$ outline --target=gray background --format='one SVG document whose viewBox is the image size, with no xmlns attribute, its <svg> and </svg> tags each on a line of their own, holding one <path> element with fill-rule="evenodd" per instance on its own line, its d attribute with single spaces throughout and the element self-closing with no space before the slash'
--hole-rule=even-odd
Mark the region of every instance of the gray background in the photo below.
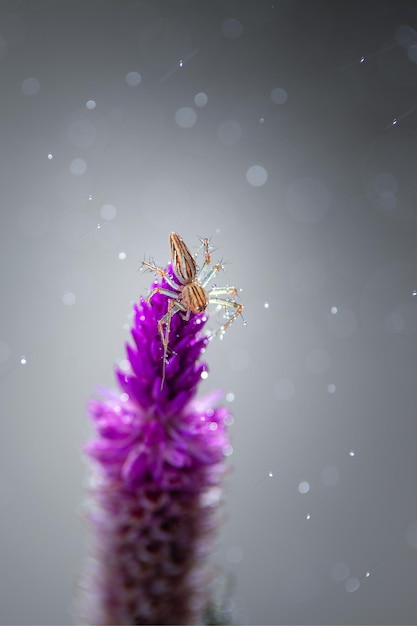
<svg viewBox="0 0 417 626">
<path fill-rule="evenodd" d="M 417 109 L 417 3 L 390 1 L 208 0 L 122 1 L 98 0 L 4 0 L 0 2 L 0 273 L 1 279 L 0 336 L 1 412 L 0 467 L 0 623 L 5 624 L 70 624 L 69 610 L 85 555 L 84 534 L 78 511 L 82 503 L 86 469 L 79 450 L 91 433 L 84 406 L 97 385 L 113 386 L 113 366 L 124 358 L 132 302 L 147 291 L 152 276 L 136 271 L 144 257 L 154 256 L 161 265 L 169 260 L 168 234 L 177 230 L 192 250 L 200 236 L 211 236 L 227 264 L 227 274 L 218 280 L 241 287 L 247 325 L 237 320 L 222 341 L 212 342 L 206 354 L 211 372 L 201 389 L 223 388 L 236 418 L 231 430 L 234 448 L 227 488 L 226 518 L 213 560 L 236 577 L 237 620 L 250 624 L 417 624 L 416 346 L 417 319 Z"/>
</svg>

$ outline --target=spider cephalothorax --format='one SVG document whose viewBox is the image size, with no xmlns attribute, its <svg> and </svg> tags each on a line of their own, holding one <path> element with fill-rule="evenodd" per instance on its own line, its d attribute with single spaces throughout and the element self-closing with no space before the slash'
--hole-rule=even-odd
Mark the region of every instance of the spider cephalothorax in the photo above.
<svg viewBox="0 0 417 626">
<path fill-rule="evenodd" d="M 215 287 L 210 290 L 205 289 L 223 267 L 220 263 L 211 266 L 211 257 L 209 249 L 209 240 L 206 238 L 201 241 L 204 249 L 204 264 L 198 269 L 195 259 L 180 236 L 173 231 L 170 235 L 171 261 L 173 271 L 178 283 L 173 280 L 164 269 L 144 261 L 142 265 L 161 275 L 170 287 L 169 289 L 160 286 L 153 289 L 149 296 L 149 301 L 156 292 L 168 296 L 168 307 L 167 312 L 158 322 L 158 327 L 164 349 L 163 364 L 163 372 L 161 384 L 162 389 L 165 378 L 165 367 L 169 341 L 170 324 L 172 316 L 181 311 L 185 320 L 189 319 L 191 313 L 197 314 L 206 310 L 209 304 L 213 304 L 234 309 L 234 312 L 220 328 L 222 332 L 232 323 L 243 310 L 243 306 L 234 300 L 238 290 L 234 287 Z"/>
</svg>

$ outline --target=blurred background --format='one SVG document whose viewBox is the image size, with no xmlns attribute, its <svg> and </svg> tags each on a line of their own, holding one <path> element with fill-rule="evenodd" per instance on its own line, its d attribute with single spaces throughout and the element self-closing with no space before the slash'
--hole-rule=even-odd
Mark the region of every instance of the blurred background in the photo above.
<svg viewBox="0 0 417 626">
<path fill-rule="evenodd" d="M 192 250 L 208 235 L 228 272 L 216 282 L 238 286 L 247 326 L 237 319 L 222 341 L 213 341 L 205 354 L 211 371 L 200 392 L 222 387 L 234 413 L 232 471 L 227 483 L 226 519 L 212 561 L 233 578 L 236 619 L 240 624 L 417 624 L 417 245 L 417 6 L 414 1 L 226 0 L 0 0 L 0 381 L 1 403 L 0 474 L 0 624 L 68 624 L 85 555 L 85 536 L 79 514 L 87 470 L 79 450 L 91 433 L 84 406 L 98 385 L 114 386 L 114 366 L 124 358 L 133 302 L 147 293 L 153 275 L 138 272 L 142 259 L 152 257 L 163 266 L 169 259 L 168 233 L 176 230 Z"/>
</svg>

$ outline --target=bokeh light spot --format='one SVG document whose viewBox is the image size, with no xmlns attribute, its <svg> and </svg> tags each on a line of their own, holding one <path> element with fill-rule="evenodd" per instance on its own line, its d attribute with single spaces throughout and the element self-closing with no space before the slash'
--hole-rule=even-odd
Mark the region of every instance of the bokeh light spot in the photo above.
<svg viewBox="0 0 417 626">
<path fill-rule="evenodd" d="M 40 90 L 40 82 L 38 79 L 34 78 L 27 78 L 22 82 L 21 87 L 22 92 L 26 95 L 36 95 Z"/>
<path fill-rule="evenodd" d="M 226 18 L 221 24 L 221 31 L 224 36 L 231 39 L 236 39 L 241 35 L 243 31 L 243 27 L 241 22 L 237 19 L 231 18 Z"/>
<path fill-rule="evenodd" d="M 117 213 L 117 209 L 111 204 L 106 204 L 102 206 L 100 210 L 100 214 L 102 218 L 109 221 L 114 219 L 116 217 Z"/>
<path fill-rule="evenodd" d="M 345 586 L 346 591 L 350 592 L 350 593 L 354 592 L 358 590 L 360 586 L 360 582 L 358 578 L 354 577 L 351 577 L 346 581 Z"/>
<path fill-rule="evenodd" d="M 309 492 L 310 490 L 310 484 L 306 481 L 301 481 L 298 486 L 298 490 L 300 494 L 305 494 Z"/>
<path fill-rule="evenodd" d="M 254 165 L 249 167 L 246 173 L 246 178 L 249 184 L 252 186 L 258 187 L 263 185 L 266 183 L 268 176 L 267 172 L 265 168 L 259 165 Z"/>
<path fill-rule="evenodd" d="M 176 111 L 175 116 L 175 120 L 178 126 L 182 128 L 190 128 L 194 126 L 197 120 L 197 115 L 195 111 L 190 107 L 181 107 Z"/>
<path fill-rule="evenodd" d="M 329 394 L 334 394 L 336 390 L 336 386 L 332 383 L 327 386 L 327 390 Z"/>
<path fill-rule="evenodd" d="M 86 108 L 90 110 L 92 110 L 96 108 L 96 102 L 93 100 L 88 100 L 86 103 Z"/>
<path fill-rule="evenodd" d="M 134 71 L 127 73 L 125 78 L 126 82 L 128 85 L 133 87 L 138 86 L 141 82 L 142 78 L 141 74 L 135 71 Z"/>
<path fill-rule="evenodd" d="M 199 107 L 203 107 L 207 105 L 208 99 L 207 95 L 203 92 L 200 92 L 195 95 L 194 100 L 195 105 Z"/>
<path fill-rule="evenodd" d="M 67 306 L 71 306 L 76 302 L 76 298 L 73 292 L 67 292 L 63 295 L 62 299 L 63 303 Z"/>
<path fill-rule="evenodd" d="M 344 562 L 337 562 L 332 568 L 331 572 L 331 576 L 335 581 L 340 582 L 347 579 L 350 573 L 350 569 L 348 565 Z"/>
<path fill-rule="evenodd" d="M 126 253 L 124 252 L 120 252 L 118 255 L 119 260 L 125 260 L 127 257 Z"/>
<path fill-rule="evenodd" d="M 87 169 L 87 165 L 84 159 L 80 158 L 76 158 L 71 161 L 70 166 L 70 170 L 72 174 L 77 175 L 81 175 L 85 173 Z"/>
<path fill-rule="evenodd" d="M 277 104 L 283 104 L 287 101 L 288 97 L 287 91 L 285 89 L 276 87 L 278 88 L 271 89 L 270 96 L 272 101 Z"/>
</svg>

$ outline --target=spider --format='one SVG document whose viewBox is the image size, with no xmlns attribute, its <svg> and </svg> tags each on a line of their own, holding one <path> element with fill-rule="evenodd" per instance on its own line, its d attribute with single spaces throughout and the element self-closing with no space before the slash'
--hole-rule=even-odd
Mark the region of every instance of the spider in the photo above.
<svg viewBox="0 0 417 626">
<path fill-rule="evenodd" d="M 197 314 L 206 310 L 209 304 L 214 304 L 234 309 L 234 312 L 220 328 L 219 332 L 224 332 L 237 317 L 242 314 L 243 306 L 234 300 L 238 290 L 234 287 L 214 287 L 210 290 L 205 289 L 219 271 L 223 269 L 223 264 L 216 264 L 210 267 L 211 259 L 209 248 L 209 240 L 204 238 L 201 245 L 196 254 L 204 247 L 204 263 L 200 269 L 196 264 L 195 259 L 182 239 L 177 233 L 172 232 L 169 237 L 171 252 L 171 261 L 174 274 L 180 284 L 178 284 L 168 275 L 164 269 L 143 261 L 142 265 L 162 276 L 171 288 L 155 287 L 147 298 L 149 302 L 156 292 L 167 296 L 168 300 L 167 312 L 158 322 L 158 327 L 164 351 L 163 358 L 163 367 L 161 385 L 162 390 L 165 379 L 165 370 L 169 343 L 170 325 L 172 317 L 178 312 L 182 312 L 184 320 L 188 321 L 191 313 Z"/>
</svg>

